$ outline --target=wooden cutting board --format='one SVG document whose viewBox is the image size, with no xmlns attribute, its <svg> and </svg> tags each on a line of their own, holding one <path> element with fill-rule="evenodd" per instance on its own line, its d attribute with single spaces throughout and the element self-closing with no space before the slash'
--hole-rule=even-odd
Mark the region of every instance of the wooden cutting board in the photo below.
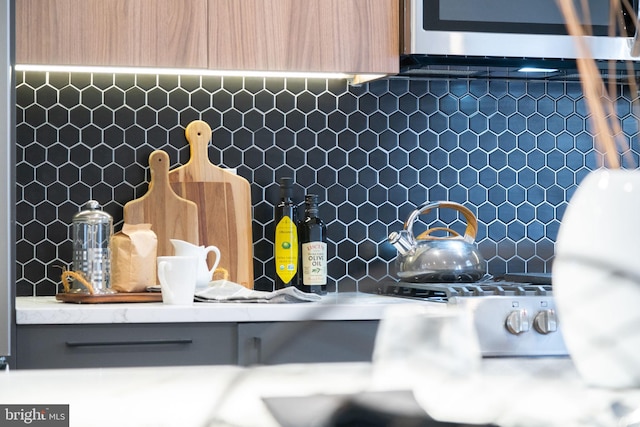
<svg viewBox="0 0 640 427">
<path fill-rule="evenodd" d="M 183 240 L 198 245 L 198 208 L 194 202 L 179 197 L 171 188 L 168 181 L 169 157 L 167 153 L 161 150 L 155 150 L 149 157 L 149 164 L 151 172 L 151 177 L 147 193 L 140 198 L 130 201 L 125 204 L 123 211 L 124 223 L 131 224 L 149 223 L 156 234 L 158 239 L 157 256 L 174 255 L 174 249 L 169 239 L 173 238 Z"/>
<path fill-rule="evenodd" d="M 250 186 L 247 180 L 213 164 L 209 160 L 207 148 L 212 135 L 211 129 L 207 123 L 198 120 L 190 123 L 185 130 L 185 136 L 190 145 L 190 159 L 186 164 L 169 172 L 170 187 L 179 195 L 196 203 L 198 207 L 199 233 L 200 244 L 205 246 L 214 245 L 218 247 L 221 253 L 221 260 L 218 267 L 228 270 L 230 280 L 249 288 L 253 288 L 253 261 L 251 195 Z M 209 265 L 212 265 L 214 255 L 210 254 Z"/>
</svg>

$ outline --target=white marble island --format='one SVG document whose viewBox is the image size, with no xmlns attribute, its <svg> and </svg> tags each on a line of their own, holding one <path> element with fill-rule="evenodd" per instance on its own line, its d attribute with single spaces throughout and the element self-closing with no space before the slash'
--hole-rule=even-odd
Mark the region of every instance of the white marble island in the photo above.
<svg viewBox="0 0 640 427">
<path fill-rule="evenodd" d="M 394 413 L 417 412 L 430 407 L 440 408 L 440 420 L 471 419 L 478 423 L 490 421 L 502 427 L 518 426 L 527 427 L 575 427 L 618 426 L 621 418 L 640 406 L 640 390 L 617 391 L 591 388 L 585 385 L 576 373 L 569 359 L 487 359 L 476 377 L 451 379 L 446 385 L 418 375 L 388 378 L 370 363 L 298 364 L 244 368 L 232 366 L 211 366 L 53 370 L 36 370 L 0 372 L 0 401 L 3 405 L 70 404 L 70 426 L 234 426 L 239 427 L 318 426 L 335 411 L 341 401 L 333 396 L 340 395 L 346 399 L 366 393 L 413 389 L 418 406 L 410 404 L 390 405 Z M 296 397 L 298 405 L 288 405 L 286 418 L 278 422 L 263 400 Z M 389 409 L 380 404 L 376 409 Z"/>
</svg>

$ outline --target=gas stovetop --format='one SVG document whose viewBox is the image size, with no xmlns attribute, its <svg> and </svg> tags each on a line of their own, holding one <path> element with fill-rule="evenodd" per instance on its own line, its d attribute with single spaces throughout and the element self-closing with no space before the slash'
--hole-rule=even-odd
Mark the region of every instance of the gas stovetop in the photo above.
<svg viewBox="0 0 640 427">
<path fill-rule="evenodd" d="M 551 274 L 509 274 L 499 277 L 489 277 L 478 282 L 468 283 L 426 283 L 392 282 L 387 283 L 378 291 L 385 295 L 421 300 L 427 302 L 445 303 L 468 311 L 472 313 L 483 355 L 487 357 L 510 356 L 564 356 L 568 355 L 561 332 L 561 323 L 558 318 L 552 293 Z"/>
<path fill-rule="evenodd" d="M 467 283 L 416 283 L 399 281 L 386 283 L 381 291 L 382 294 L 408 298 L 427 300 L 438 302 L 446 302 L 453 297 L 513 296 L 551 296 L 552 292 L 551 278 L 547 275 L 506 275 L 495 278 L 489 277 L 477 282 Z"/>
</svg>

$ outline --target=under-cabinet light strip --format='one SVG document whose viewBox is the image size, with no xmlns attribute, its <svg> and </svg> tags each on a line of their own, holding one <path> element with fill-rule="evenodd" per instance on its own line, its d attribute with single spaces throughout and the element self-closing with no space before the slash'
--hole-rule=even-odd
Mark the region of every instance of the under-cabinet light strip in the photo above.
<svg viewBox="0 0 640 427">
<path fill-rule="evenodd" d="M 74 72 L 97 73 L 120 74 L 151 74 L 174 75 L 226 76 L 253 77 L 315 78 L 332 79 L 353 79 L 354 75 L 343 73 L 298 72 L 249 71 L 223 70 L 193 69 L 161 68 L 125 67 L 72 66 L 40 65 L 20 64 L 15 65 L 15 71 L 34 71 L 57 72 Z M 367 81 L 384 76 L 382 75 L 362 75 Z"/>
<path fill-rule="evenodd" d="M 531 67 L 523 67 L 517 70 L 518 72 L 527 73 L 553 73 L 559 71 L 557 68 L 551 68 Z"/>
</svg>

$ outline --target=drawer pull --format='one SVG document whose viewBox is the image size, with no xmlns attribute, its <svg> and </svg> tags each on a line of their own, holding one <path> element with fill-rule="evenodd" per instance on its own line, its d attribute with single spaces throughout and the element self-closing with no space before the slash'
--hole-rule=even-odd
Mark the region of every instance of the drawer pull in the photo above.
<svg viewBox="0 0 640 427">
<path fill-rule="evenodd" d="M 150 340 L 128 341 L 107 341 L 85 342 L 67 341 L 65 343 L 67 347 L 83 347 L 106 346 L 120 346 L 143 345 L 153 345 L 190 344 L 194 341 L 191 339 L 162 339 L 158 340 Z"/>
</svg>

